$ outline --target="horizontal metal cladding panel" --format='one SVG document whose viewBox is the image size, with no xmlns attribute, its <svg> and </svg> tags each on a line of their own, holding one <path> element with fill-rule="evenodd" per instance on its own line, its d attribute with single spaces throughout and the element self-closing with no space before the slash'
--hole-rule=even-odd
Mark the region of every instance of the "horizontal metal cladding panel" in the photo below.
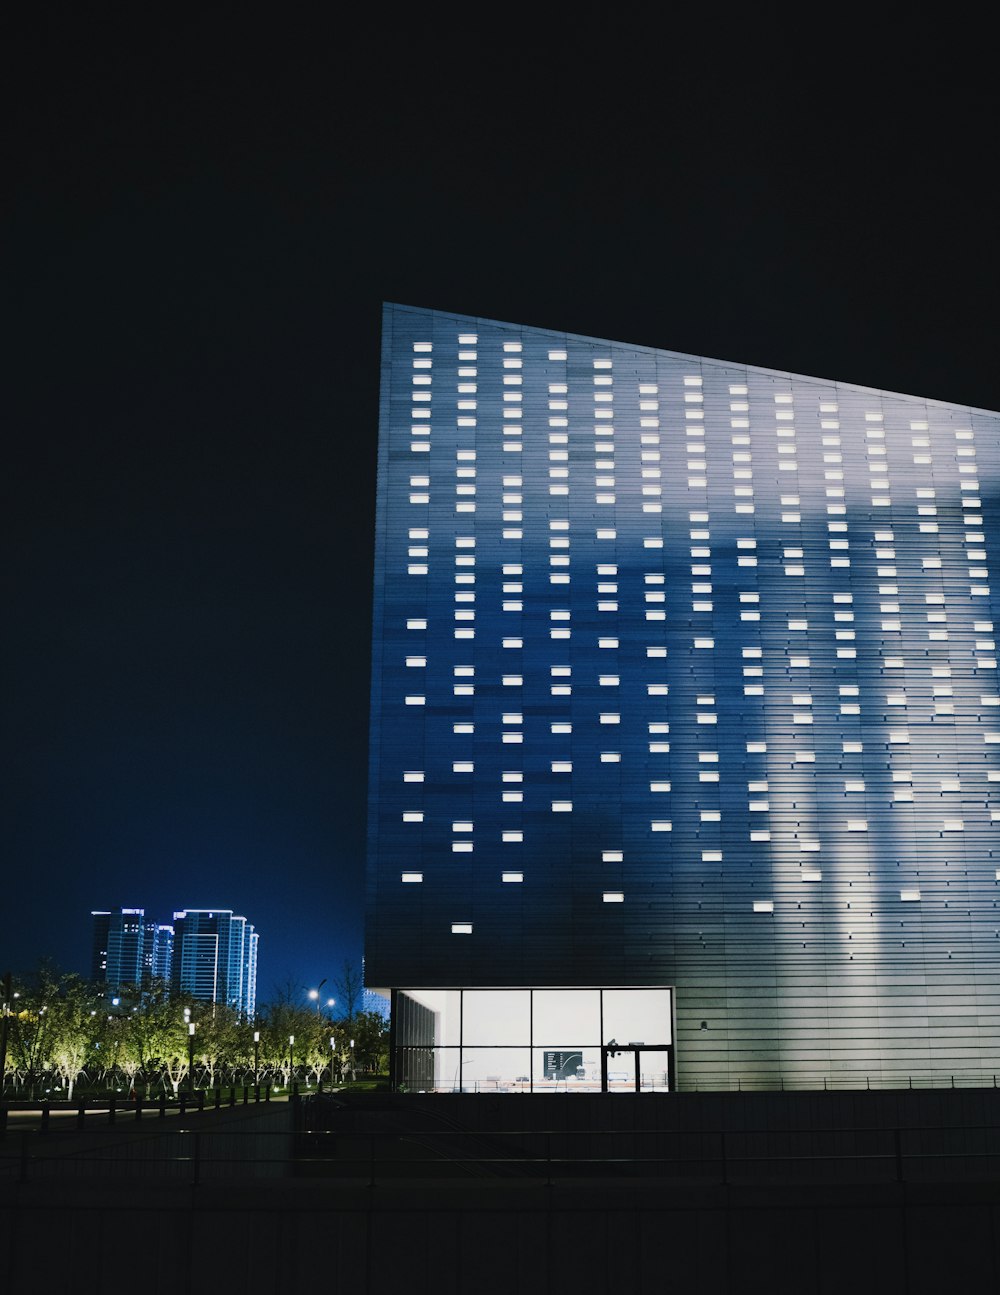
<svg viewBox="0 0 1000 1295">
<path fill-rule="evenodd" d="M 875 1065 L 935 1068 L 941 1049 L 999 1067 L 997 1017 L 1000 910 L 1000 706 L 994 628 L 1000 418 L 990 412 L 707 359 L 390 305 L 384 320 L 375 582 L 366 974 L 376 984 L 661 984 L 677 986 L 679 1075 L 717 1074 L 719 1030 L 767 1073 L 811 1073 L 854 1041 Z"/>
</svg>

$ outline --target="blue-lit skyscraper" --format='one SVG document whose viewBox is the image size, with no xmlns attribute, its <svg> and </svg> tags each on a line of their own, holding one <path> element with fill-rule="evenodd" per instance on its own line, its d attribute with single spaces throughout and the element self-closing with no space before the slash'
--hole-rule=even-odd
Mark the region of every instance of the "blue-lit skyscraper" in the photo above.
<svg viewBox="0 0 1000 1295">
<path fill-rule="evenodd" d="M 122 908 L 114 912 L 106 911 L 93 911 L 91 977 L 95 982 L 106 984 L 112 988 L 141 985 L 144 973 L 145 929 L 144 909 L 139 908 Z"/>
<path fill-rule="evenodd" d="M 187 910 L 174 913 L 173 929 L 172 992 L 206 1001 L 225 1003 L 252 1017 L 255 1012 L 258 934 L 244 917 L 234 915 L 232 910 Z"/>
<path fill-rule="evenodd" d="M 990 558 L 996 551 L 1000 416 L 967 407 L 700 357 L 391 305 L 384 313 L 373 658 L 367 978 L 395 991 L 395 1079 L 408 1087 L 523 1090 L 562 1087 L 907 1082 L 943 1073 L 987 1083 L 1000 1064 L 999 934 L 1000 716 Z"/>
<path fill-rule="evenodd" d="M 168 987 L 171 982 L 174 932 L 173 926 L 148 920 L 144 927 L 143 984 L 155 979 L 162 982 Z"/>
</svg>

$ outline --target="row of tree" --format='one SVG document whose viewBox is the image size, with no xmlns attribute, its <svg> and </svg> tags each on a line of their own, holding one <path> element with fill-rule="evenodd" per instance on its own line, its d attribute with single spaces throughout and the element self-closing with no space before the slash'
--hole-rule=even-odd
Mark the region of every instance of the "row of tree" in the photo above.
<svg viewBox="0 0 1000 1295">
<path fill-rule="evenodd" d="M 250 1021 L 230 1007 L 171 995 L 161 982 L 142 989 L 124 987 L 109 999 L 107 986 L 96 986 L 73 974 L 63 974 L 46 965 L 33 975 L 6 982 L 4 1089 L 8 1097 L 36 1097 L 42 1092 L 70 1099 L 83 1088 L 91 1092 L 128 1091 L 154 1097 L 163 1092 L 177 1094 L 183 1085 L 210 1088 L 235 1084 L 288 1084 L 293 1080 L 341 1082 L 361 1076 L 386 1072 L 389 1029 L 380 1014 L 354 1010 L 355 996 L 348 996 L 346 1012 L 335 1020 L 299 1000 L 292 986 L 279 993 Z"/>
</svg>

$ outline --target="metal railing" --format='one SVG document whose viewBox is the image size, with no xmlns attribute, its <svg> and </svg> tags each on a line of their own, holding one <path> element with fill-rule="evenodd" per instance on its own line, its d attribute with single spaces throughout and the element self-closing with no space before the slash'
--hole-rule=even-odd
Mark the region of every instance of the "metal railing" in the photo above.
<svg viewBox="0 0 1000 1295">
<path fill-rule="evenodd" d="M 232 1085 L 211 1090 L 182 1091 L 172 1098 L 163 1093 L 153 1100 L 138 1094 L 123 1100 L 113 1093 L 104 1099 L 81 1099 L 75 1102 L 45 1099 L 41 1101 L 7 1101 L 0 1105 L 0 1140 L 4 1137 L 11 1123 L 10 1115 L 35 1117 L 42 1133 L 48 1132 L 53 1123 L 62 1124 L 71 1116 L 76 1128 L 81 1130 L 91 1125 L 95 1117 L 103 1116 L 106 1123 L 112 1125 L 125 1119 L 164 1118 L 168 1115 L 185 1115 L 190 1112 L 271 1102 L 271 1086 Z"/>
<path fill-rule="evenodd" d="M 165 1179 L 196 1186 L 204 1182 L 246 1177 L 315 1180 L 367 1188 L 404 1181 L 485 1180 L 508 1184 L 637 1179 L 704 1187 L 765 1183 L 893 1183 L 996 1180 L 1000 1175 L 1000 1125 L 772 1130 L 605 1130 L 346 1132 L 327 1130 L 263 1129 L 250 1122 L 248 1127 L 150 1129 L 124 1136 L 104 1126 L 72 1146 L 30 1130 L 9 1136 L 0 1155 L 0 1180 L 21 1183 L 92 1178 Z M 280 1119 L 287 1108 L 271 1108 Z"/>
</svg>

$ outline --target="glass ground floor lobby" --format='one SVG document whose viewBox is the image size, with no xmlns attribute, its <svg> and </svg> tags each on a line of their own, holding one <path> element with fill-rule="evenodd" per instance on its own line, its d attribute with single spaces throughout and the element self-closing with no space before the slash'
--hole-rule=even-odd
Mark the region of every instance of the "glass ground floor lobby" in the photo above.
<svg viewBox="0 0 1000 1295">
<path fill-rule="evenodd" d="M 398 1091 L 423 1092 L 513 1093 L 664 1092 L 674 1085 L 672 990 L 665 988 L 484 988 L 442 989 L 400 988 L 392 993 L 392 1083 Z"/>
</svg>

